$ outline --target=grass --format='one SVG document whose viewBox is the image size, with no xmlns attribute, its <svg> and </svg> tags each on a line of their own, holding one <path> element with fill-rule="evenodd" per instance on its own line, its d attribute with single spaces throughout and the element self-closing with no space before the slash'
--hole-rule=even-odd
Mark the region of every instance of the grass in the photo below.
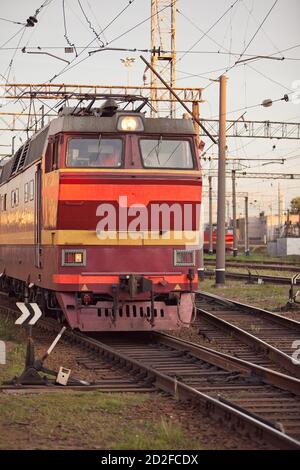
<svg viewBox="0 0 300 470">
<path fill-rule="evenodd" d="M 5 318 L 1 316 L 0 319 L 0 339 L 6 343 L 6 365 L 0 365 L 0 383 L 6 380 L 10 379 L 19 374 L 23 370 L 24 366 L 26 351 L 26 344 L 25 342 L 26 336 L 23 328 L 15 326 L 14 322 L 9 318 Z"/>
<path fill-rule="evenodd" d="M 206 279 L 199 283 L 199 289 L 205 291 L 212 293 L 248 304 L 255 306 L 262 307 L 271 310 L 277 309 L 284 306 L 287 302 L 288 299 L 289 285 L 257 284 L 248 284 L 244 281 L 227 279 L 224 286 L 216 288 L 214 279 Z"/>
<path fill-rule="evenodd" d="M 0 338 L 5 341 L 13 341 L 17 343 L 21 343 L 24 339 L 25 337 L 25 333 L 23 328 L 19 326 L 20 327 L 16 327 L 13 320 L 9 317 L 7 316 L 8 317 L 1 316 L 0 319 Z"/>
<path fill-rule="evenodd" d="M 100 392 L 80 393 L 66 393 L 20 396 L 8 396 L 0 395 L 0 449 L 48 449 L 55 448 L 64 449 L 68 448 L 89 449 L 198 449 L 202 446 L 197 438 L 191 439 L 187 432 L 167 414 L 155 413 L 156 407 L 157 395 L 147 394 L 105 394 Z M 144 409 L 147 404 L 152 406 L 151 416 L 147 416 Z"/>
</svg>

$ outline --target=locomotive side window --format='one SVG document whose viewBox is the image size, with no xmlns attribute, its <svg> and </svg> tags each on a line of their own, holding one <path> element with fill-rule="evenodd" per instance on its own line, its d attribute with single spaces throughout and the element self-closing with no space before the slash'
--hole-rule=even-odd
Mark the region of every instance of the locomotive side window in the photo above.
<svg viewBox="0 0 300 470">
<path fill-rule="evenodd" d="M 29 183 L 29 198 L 31 202 L 34 198 L 34 180 L 31 180 Z"/>
<path fill-rule="evenodd" d="M 156 139 L 141 139 L 140 142 L 143 164 L 147 168 L 158 168 L 181 169 L 194 169 L 194 164 L 191 149 L 190 142 L 185 140 L 164 140 L 161 136 Z"/>
<path fill-rule="evenodd" d="M 7 194 L 3 194 L 5 195 L 1 196 L 1 211 L 6 211 L 7 209 Z"/>
<path fill-rule="evenodd" d="M 98 139 L 92 138 L 70 138 L 68 143 L 67 158 L 67 167 L 85 167 L 106 168 L 104 167 L 113 168 L 117 168 L 122 166 L 122 140 L 120 139 L 101 138 L 101 135 Z"/>
<path fill-rule="evenodd" d="M 54 136 L 50 136 L 48 139 L 48 143 L 46 151 L 45 160 L 45 171 L 46 173 L 57 170 L 59 167 L 59 159 L 61 148 L 62 136 L 60 135 L 56 135 Z"/>
<path fill-rule="evenodd" d="M 26 204 L 29 200 L 29 183 L 26 183 L 24 186 L 24 201 Z"/>
<path fill-rule="evenodd" d="M 19 189 L 18 189 L 11 191 L 11 207 L 13 208 L 18 206 L 19 202 Z"/>
</svg>

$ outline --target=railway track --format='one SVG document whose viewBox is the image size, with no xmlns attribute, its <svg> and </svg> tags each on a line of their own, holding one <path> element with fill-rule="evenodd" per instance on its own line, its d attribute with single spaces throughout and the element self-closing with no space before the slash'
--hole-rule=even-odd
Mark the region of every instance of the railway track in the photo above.
<svg viewBox="0 0 300 470">
<path fill-rule="evenodd" d="M 97 335 L 96 340 L 102 344 L 103 351 L 122 363 L 131 365 L 152 375 L 155 386 L 174 395 L 177 399 L 191 400 L 199 406 L 202 410 L 224 424 L 228 424 L 237 432 L 245 432 L 254 439 L 265 439 L 282 448 L 287 444 L 289 448 L 300 448 L 300 381 L 229 356 L 165 334 L 156 333 L 149 335 L 139 336 L 117 335 Z M 282 437 L 283 441 L 279 444 Z"/>
<path fill-rule="evenodd" d="M 198 314 L 196 325 L 202 335 L 210 340 L 216 340 L 220 346 L 224 345 L 224 349 L 230 350 L 236 356 L 242 359 L 259 364 L 265 367 L 287 371 L 296 377 L 300 377 L 300 365 L 294 363 L 292 356 L 296 349 L 295 345 L 300 339 L 300 323 L 283 317 L 269 311 L 230 300 L 209 293 L 197 292 L 196 303 Z"/>
<path fill-rule="evenodd" d="M 274 276 L 258 273 L 252 273 L 254 272 L 246 273 L 226 271 L 226 278 L 235 279 L 248 279 L 249 282 L 258 282 L 259 278 L 264 282 L 278 284 L 291 284 L 291 277 L 283 276 Z M 206 276 L 211 277 L 215 275 L 215 271 L 205 269 L 204 274 Z M 300 285 L 300 279 L 297 279 L 295 282 L 296 285 Z"/>
<path fill-rule="evenodd" d="M 135 382 L 142 383 L 150 389 L 153 387 L 173 395 L 176 399 L 192 401 L 202 412 L 226 426 L 234 432 L 243 434 L 254 440 L 265 441 L 279 449 L 300 449 L 300 381 L 296 379 L 207 348 L 162 333 L 138 334 L 95 334 L 91 337 L 67 329 L 63 339 L 73 345 L 78 345 L 87 352 L 83 356 L 83 361 L 92 361 L 92 366 L 103 361 L 129 374 Z M 57 332 L 61 326 L 42 318 L 37 325 L 44 331 Z"/>
<path fill-rule="evenodd" d="M 285 271 L 296 272 L 300 272 L 300 266 L 295 265 L 295 263 L 285 264 L 270 261 L 266 263 L 262 262 L 250 262 L 248 263 L 244 261 L 226 261 L 226 267 L 244 268 L 253 269 L 268 270 Z M 211 260 L 205 259 L 204 263 L 208 266 L 215 266 L 215 260 Z"/>
</svg>

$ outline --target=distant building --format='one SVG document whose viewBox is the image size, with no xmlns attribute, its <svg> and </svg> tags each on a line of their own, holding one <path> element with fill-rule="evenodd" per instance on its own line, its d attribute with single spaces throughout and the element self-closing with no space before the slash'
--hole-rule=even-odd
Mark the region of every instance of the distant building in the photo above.
<svg viewBox="0 0 300 470">
<path fill-rule="evenodd" d="M 289 213 L 281 214 L 279 224 L 279 218 L 277 214 L 269 215 L 265 215 L 263 211 L 259 216 L 249 217 L 248 221 L 249 237 L 250 244 L 258 244 L 265 243 L 268 241 L 273 241 L 279 238 L 288 237 L 300 237 L 300 214 L 291 214 Z M 245 226 L 245 218 L 241 218 L 237 220 L 237 224 L 240 242 L 244 242 Z"/>
</svg>

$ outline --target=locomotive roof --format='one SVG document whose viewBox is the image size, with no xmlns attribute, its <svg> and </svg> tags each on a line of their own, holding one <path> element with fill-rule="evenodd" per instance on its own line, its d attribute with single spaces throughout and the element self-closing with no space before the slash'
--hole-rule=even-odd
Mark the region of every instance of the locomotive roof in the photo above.
<svg viewBox="0 0 300 470">
<path fill-rule="evenodd" d="M 50 135 L 51 135 L 61 132 L 98 132 L 109 132 L 113 133 L 117 132 L 117 121 L 120 116 L 130 114 L 125 112 L 119 112 L 110 117 L 84 116 L 78 116 L 70 115 L 59 117 L 51 121 L 50 126 Z M 191 119 L 180 119 L 158 118 L 145 118 L 143 114 L 134 114 L 141 116 L 143 119 L 145 133 L 174 134 L 184 134 L 193 135 L 196 133 Z"/>
</svg>

